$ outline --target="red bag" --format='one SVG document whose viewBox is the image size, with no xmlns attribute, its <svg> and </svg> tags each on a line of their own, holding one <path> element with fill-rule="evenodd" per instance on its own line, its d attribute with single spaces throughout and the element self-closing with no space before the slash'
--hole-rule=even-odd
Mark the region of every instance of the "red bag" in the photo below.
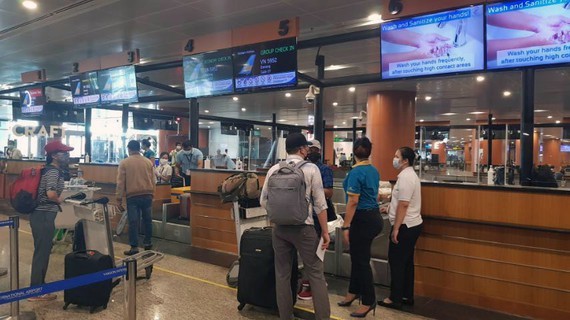
<svg viewBox="0 0 570 320">
<path fill-rule="evenodd" d="M 19 177 L 10 187 L 10 202 L 13 208 L 19 213 L 28 214 L 34 211 L 38 204 L 38 191 L 44 167 L 42 166 L 23 169 Z"/>
</svg>

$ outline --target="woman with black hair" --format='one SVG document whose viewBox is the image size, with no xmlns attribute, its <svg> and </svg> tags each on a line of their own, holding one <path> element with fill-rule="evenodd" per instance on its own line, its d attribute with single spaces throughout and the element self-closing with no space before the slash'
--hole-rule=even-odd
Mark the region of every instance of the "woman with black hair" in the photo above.
<svg viewBox="0 0 570 320">
<path fill-rule="evenodd" d="M 352 317 L 363 318 L 371 311 L 375 311 L 377 305 L 374 287 L 372 270 L 370 265 L 372 240 L 382 231 L 383 221 L 379 211 L 377 200 L 380 176 L 376 168 L 372 166 L 368 159 L 371 153 L 372 145 L 368 138 L 364 137 L 356 140 L 353 147 L 353 152 L 356 163 L 342 184 L 347 195 L 347 204 L 343 227 L 344 241 L 350 247 L 351 265 L 351 275 L 348 293 L 343 301 L 337 304 L 342 307 L 349 307 L 355 299 L 361 298 L 362 304 L 359 309 L 351 314 Z"/>
<path fill-rule="evenodd" d="M 141 148 L 143 151 L 143 156 L 151 161 L 153 165 L 155 165 L 155 161 L 156 153 L 152 150 L 151 149 L 151 144 L 150 139 L 143 139 L 141 143 Z"/>
<path fill-rule="evenodd" d="M 413 305 L 414 301 L 414 254 L 415 246 L 422 229 L 421 204 L 421 183 L 413 167 L 416 155 L 410 147 L 402 147 L 397 150 L 393 162 L 394 168 L 399 171 L 398 178 L 392 192 L 391 202 L 388 209 L 382 208 L 382 213 L 387 213 L 392 227 L 390 236 L 389 255 L 388 259 L 391 273 L 391 293 L 389 297 L 377 302 L 382 306 L 395 309 L 401 309 L 402 304 Z"/>
<path fill-rule="evenodd" d="M 159 164 L 157 168 L 156 166 L 155 172 L 156 178 L 157 176 L 157 182 L 160 183 L 170 183 L 172 176 L 172 171 L 173 173 L 172 167 L 169 162 L 169 153 L 167 152 L 162 152 L 160 155 Z"/>
</svg>

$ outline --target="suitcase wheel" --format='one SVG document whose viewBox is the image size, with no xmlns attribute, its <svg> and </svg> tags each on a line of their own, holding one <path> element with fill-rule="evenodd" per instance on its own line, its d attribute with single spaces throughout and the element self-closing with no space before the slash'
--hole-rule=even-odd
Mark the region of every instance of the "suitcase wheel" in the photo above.
<svg viewBox="0 0 570 320">
<path fill-rule="evenodd" d="M 242 311 L 246 304 L 244 303 L 242 303 L 236 308 L 240 311 Z"/>
<path fill-rule="evenodd" d="M 89 313 L 92 314 L 94 313 L 97 308 L 98 307 L 92 307 L 94 306 L 90 307 L 90 309 Z"/>
<path fill-rule="evenodd" d="M 69 303 L 65 303 L 63 307 L 63 310 L 67 310 L 69 305 L 71 304 Z"/>
<path fill-rule="evenodd" d="M 145 268 L 145 273 L 146 279 L 150 279 L 152 274 L 153 268 L 153 266 L 150 266 Z"/>
</svg>

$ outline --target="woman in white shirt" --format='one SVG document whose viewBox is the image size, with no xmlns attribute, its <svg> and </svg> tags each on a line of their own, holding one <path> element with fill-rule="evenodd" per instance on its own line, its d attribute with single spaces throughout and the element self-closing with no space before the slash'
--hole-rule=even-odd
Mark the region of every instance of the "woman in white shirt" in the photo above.
<svg viewBox="0 0 570 320">
<path fill-rule="evenodd" d="M 392 226 L 390 237 L 389 254 L 388 258 L 391 272 L 391 296 L 377 302 L 379 305 L 390 308 L 401 309 L 403 304 L 413 305 L 414 301 L 414 252 L 416 243 L 422 229 L 421 204 L 421 183 L 413 168 L 416 155 L 410 147 L 402 147 L 396 151 L 393 161 L 394 168 L 399 171 L 398 178 L 392 192 L 391 202 L 389 208 L 381 208 L 382 213 L 389 215 L 389 219 Z"/>
<path fill-rule="evenodd" d="M 159 165 L 155 170 L 155 174 L 157 178 L 157 182 L 160 183 L 170 183 L 170 182 L 172 175 L 172 168 L 170 164 L 169 163 L 169 153 L 167 152 L 162 152 L 160 155 Z"/>
</svg>

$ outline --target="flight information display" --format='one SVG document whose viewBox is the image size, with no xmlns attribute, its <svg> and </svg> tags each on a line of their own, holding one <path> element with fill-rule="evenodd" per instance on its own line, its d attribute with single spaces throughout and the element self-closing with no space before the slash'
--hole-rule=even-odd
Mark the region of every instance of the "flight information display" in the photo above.
<svg viewBox="0 0 570 320">
<path fill-rule="evenodd" d="M 486 5 L 487 25 L 487 69 L 498 69 L 550 64 L 566 63 L 570 62 L 570 2 L 566 0 L 527 0 L 523 1 L 512 1 Z"/>
<path fill-rule="evenodd" d="M 296 38 L 287 38 L 261 43 L 237 47 L 233 49 L 233 57 L 235 88 L 236 92 L 250 91 L 261 89 L 279 88 L 297 86 L 297 43 Z"/>
<path fill-rule="evenodd" d="M 103 70 L 98 72 L 98 80 L 101 99 L 101 103 L 129 103 L 138 102 L 138 91 L 134 66 L 126 66 Z"/>
<path fill-rule="evenodd" d="M 204 96 L 209 96 L 226 94 L 230 94 L 234 92 L 232 53 L 232 49 L 225 49 L 217 51 L 188 56 L 185 56 L 183 60 L 184 80 L 186 98 L 194 98 Z"/>
<path fill-rule="evenodd" d="M 46 99 L 45 94 L 43 88 L 31 88 L 20 91 L 20 95 L 21 113 L 24 114 L 37 114 L 43 112 L 45 103 L 46 103 Z"/>
<path fill-rule="evenodd" d="M 381 27 L 381 44 L 382 78 L 387 79 L 440 74 L 480 70 L 484 69 L 484 10 L 482 5 L 475 6 L 383 23 Z"/>
<path fill-rule="evenodd" d="M 98 76 L 96 71 L 93 71 L 69 77 L 70 78 L 70 82 L 72 97 L 74 105 L 78 106 L 87 105 L 97 105 L 100 101 L 100 96 L 98 82 Z"/>
</svg>

